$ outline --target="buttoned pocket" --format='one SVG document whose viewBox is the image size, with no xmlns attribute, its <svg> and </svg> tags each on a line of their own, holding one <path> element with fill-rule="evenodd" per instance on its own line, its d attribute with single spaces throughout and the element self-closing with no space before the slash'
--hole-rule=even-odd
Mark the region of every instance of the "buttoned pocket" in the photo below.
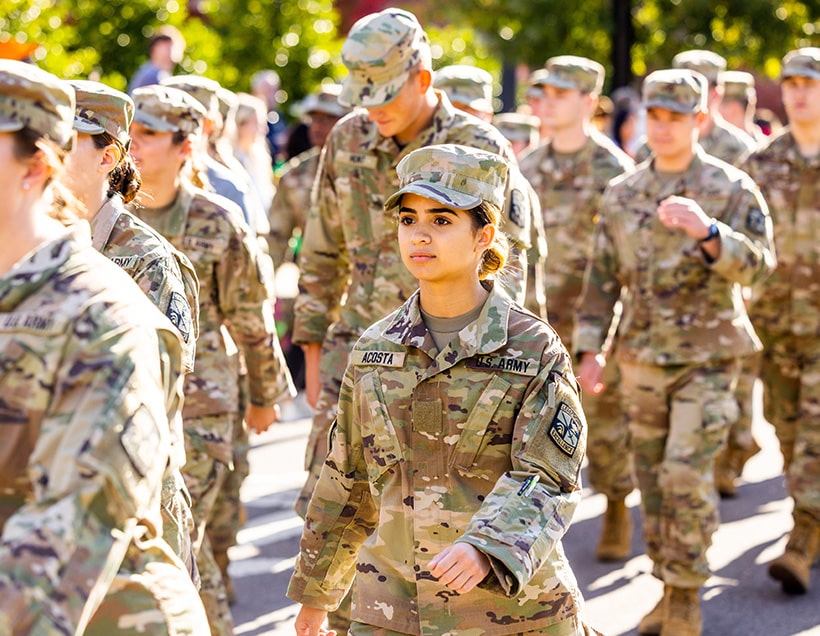
<svg viewBox="0 0 820 636">
<path fill-rule="evenodd" d="M 383 394 L 378 372 L 372 372 L 362 376 L 355 388 L 359 394 L 359 420 L 361 424 L 362 448 L 369 481 L 374 484 L 391 467 L 403 459 L 402 449 Z"/>
</svg>

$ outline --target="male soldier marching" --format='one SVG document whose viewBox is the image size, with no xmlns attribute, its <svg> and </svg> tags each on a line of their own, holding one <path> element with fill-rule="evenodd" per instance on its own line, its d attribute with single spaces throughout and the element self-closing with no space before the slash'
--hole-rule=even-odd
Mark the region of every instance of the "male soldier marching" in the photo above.
<svg viewBox="0 0 820 636">
<path fill-rule="evenodd" d="M 200 331 L 195 369 L 186 379 L 183 415 L 187 458 L 183 473 L 194 502 L 194 517 L 198 527 L 196 554 L 202 580 L 201 593 L 214 634 L 231 634 L 232 624 L 223 583 L 205 536 L 205 526 L 218 491 L 231 462 L 233 422 L 238 406 L 238 369 L 235 356 L 230 355 L 235 343 L 243 352 L 248 368 L 250 400 L 244 418 L 249 428 L 261 433 L 277 420 L 278 402 L 294 393 L 275 332 L 272 309 L 259 261 L 257 244 L 242 221 L 239 209 L 226 199 L 193 187 L 182 175 L 205 116 L 203 107 L 185 92 L 171 87 L 155 86 L 135 90 L 136 113 L 131 129 L 133 157 L 139 166 L 152 207 L 139 208 L 135 213 L 187 254 L 196 267 L 200 283 Z"/>
<path fill-rule="evenodd" d="M 546 265 L 546 299 L 550 323 L 570 350 L 574 318 L 574 307 L 580 293 L 600 197 L 609 180 L 634 168 L 632 160 L 593 127 L 590 121 L 603 85 L 605 71 L 600 64 L 587 58 L 566 55 L 547 59 L 545 72 L 534 83 L 543 91 L 543 118 L 552 131 L 552 137 L 522 159 L 521 170 L 538 194 L 545 228 L 550 238 L 551 250 Z M 608 498 L 597 555 L 600 560 L 626 559 L 631 549 L 631 521 L 624 499 L 634 489 L 627 445 L 626 426 L 620 406 L 617 365 L 612 364 L 605 380 L 606 388 L 584 394 L 584 407 L 590 426 L 587 452 L 589 477 L 593 487 Z"/>
<path fill-rule="evenodd" d="M 818 219 L 820 200 L 820 48 L 808 47 L 792 51 L 783 58 L 781 70 L 782 100 L 789 118 L 789 126 L 766 146 L 752 155 L 747 165 L 750 174 L 760 185 L 770 205 L 777 244 L 778 265 L 774 275 L 763 284 L 750 312 L 764 346 L 761 374 L 764 387 L 764 407 L 766 419 L 774 425 L 783 456 L 788 491 L 794 502 L 792 515 L 794 525 L 783 555 L 769 565 L 769 574 L 781 582 L 784 591 L 791 594 L 804 593 L 809 589 L 810 570 L 820 542 L 820 341 L 820 242 Z"/>
<path fill-rule="evenodd" d="M 383 210 L 384 199 L 397 188 L 396 164 L 408 153 L 421 146 L 454 142 L 502 154 L 514 163 L 510 145 L 495 128 L 453 108 L 445 94 L 432 90 L 432 58 L 428 39 L 414 15 L 403 10 L 390 9 L 364 17 L 353 26 L 342 50 L 342 59 L 348 70 L 339 102 L 368 109 L 352 112 L 334 127 L 323 150 L 315 187 L 315 200 L 308 217 L 300 261 L 300 294 L 296 302 L 293 340 L 305 350 L 307 399 L 317 410 L 308 444 L 306 460 L 309 475 L 296 503 L 296 511 L 303 515 L 327 453 L 327 433 L 332 420 L 349 352 L 364 329 L 375 320 L 395 310 L 417 286 L 415 280 L 404 267 L 399 256 L 394 215 Z M 518 268 L 523 272 L 521 247 L 530 242 L 529 209 L 521 189 L 508 196 L 503 229 L 519 247 Z M 516 296 L 523 297 L 523 281 L 517 281 Z"/>
<path fill-rule="evenodd" d="M 664 70 L 650 74 L 644 81 L 643 96 L 647 114 L 647 136 L 654 158 L 611 182 L 601 200 L 594 250 L 586 271 L 573 346 L 583 356 L 579 370 L 580 385 L 590 391 L 600 382 L 607 338 L 617 300 L 625 299 L 615 350 L 621 372 L 635 470 L 642 497 L 644 536 L 654 575 L 665 583 L 663 600 L 640 622 L 639 633 L 669 636 L 699 636 L 702 630 L 698 591 L 710 574 L 706 554 L 719 519 L 712 464 L 738 411 L 732 391 L 738 370 L 737 357 L 761 349 L 740 296 L 739 285 L 750 285 L 764 279 L 774 268 L 771 224 L 764 199 L 748 175 L 704 153 L 696 143 L 698 127 L 705 115 L 707 84 L 702 74 L 687 70 Z"/>
</svg>

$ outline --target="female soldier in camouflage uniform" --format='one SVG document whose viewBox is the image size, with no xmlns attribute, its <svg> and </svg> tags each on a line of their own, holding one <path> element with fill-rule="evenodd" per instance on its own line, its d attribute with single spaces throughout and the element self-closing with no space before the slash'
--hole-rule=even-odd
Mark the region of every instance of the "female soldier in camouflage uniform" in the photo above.
<svg viewBox="0 0 820 636">
<path fill-rule="evenodd" d="M 310 503 L 289 597 L 303 605 L 296 621 L 296 634 L 322 634 L 326 611 L 336 608 L 356 572 L 350 634 L 523 634 L 577 635 L 592 633 L 578 618 L 582 598 L 560 543 L 580 497 L 579 473 L 585 447 L 586 426 L 568 354 L 551 327 L 517 304 L 489 277 L 503 266 L 506 255 L 498 226 L 509 164 L 498 155 L 462 146 L 440 145 L 413 150 L 397 167 L 402 188 L 385 202 L 387 211 L 399 205 L 398 236 L 402 261 L 421 287 L 394 313 L 367 329 L 354 348 L 340 394 L 337 420 L 332 429 L 331 449 Z"/>
<path fill-rule="evenodd" d="M 0 467 L 0 634 L 203 634 L 208 630 L 204 612 L 188 573 L 155 530 L 160 525 L 160 485 L 171 455 L 168 414 L 178 412 L 181 398 L 182 357 L 179 339 L 171 324 L 156 310 L 122 270 L 93 250 L 86 223 L 66 229 L 59 221 L 73 218 L 68 195 L 55 178 L 73 134 L 74 92 L 68 84 L 34 66 L 0 60 L 0 269 Z"/>
<path fill-rule="evenodd" d="M 174 325 L 182 339 L 185 372 L 193 371 L 196 340 L 198 333 L 198 279 L 188 258 L 150 227 L 125 210 L 124 204 L 134 200 L 141 185 L 139 174 L 128 152 L 131 141 L 127 131 L 133 116 L 134 105 L 130 97 L 103 84 L 90 81 L 73 81 L 76 103 L 74 128 L 79 134 L 66 163 L 68 180 L 73 193 L 86 208 L 83 217 L 91 223 L 92 246 L 127 272 L 146 295 Z M 194 580 L 198 580 L 191 544 L 191 534 L 194 524 L 190 509 L 190 499 L 179 469 L 186 463 L 181 421 L 178 417 L 171 432 L 174 458 L 163 482 L 163 536 L 189 568 Z"/>
</svg>

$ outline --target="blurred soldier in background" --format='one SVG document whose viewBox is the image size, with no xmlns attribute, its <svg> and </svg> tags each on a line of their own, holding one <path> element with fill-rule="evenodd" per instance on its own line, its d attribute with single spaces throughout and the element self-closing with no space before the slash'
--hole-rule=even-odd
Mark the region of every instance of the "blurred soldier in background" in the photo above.
<svg viewBox="0 0 820 636">
<path fill-rule="evenodd" d="M 139 87 L 149 85 L 158 84 L 172 75 L 177 64 L 182 60 L 186 44 L 182 34 L 174 27 L 170 25 L 161 25 L 148 40 L 148 51 L 149 59 L 141 65 L 129 82 L 128 89 L 129 94 Z"/>
<path fill-rule="evenodd" d="M 443 91 L 448 97 L 453 106 L 490 123 L 494 114 L 493 101 L 493 81 L 490 73 L 480 68 L 468 65 L 451 65 L 434 72 L 434 88 Z"/>
<path fill-rule="evenodd" d="M 602 192 L 611 179 L 633 168 L 632 160 L 592 126 L 591 120 L 604 80 L 604 69 L 600 64 L 587 58 L 565 55 L 548 59 L 545 66 L 547 72 L 536 81 L 543 94 L 542 116 L 552 132 L 551 138 L 521 159 L 521 170 L 538 194 L 545 229 L 550 241 L 550 253 L 546 263 L 546 295 L 549 320 L 567 347 L 571 349 L 575 305 L 580 295 Z M 593 487 L 608 498 L 600 540 L 596 552 L 601 561 L 626 559 L 631 550 L 632 525 L 625 499 L 634 487 L 627 443 L 627 427 L 622 410 L 617 365 L 609 364 L 603 382 L 607 388 L 584 393 L 583 400 L 589 423 L 587 452 L 588 476 Z"/>
<path fill-rule="evenodd" d="M 757 97 L 754 76 L 750 73 L 742 71 L 723 71 L 720 75 L 720 80 L 724 88 L 724 93 L 718 110 L 725 121 L 746 133 L 758 143 L 765 141 L 766 136 L 754 120 L 757 103 Z"/>
<path fill-rule="evenodd" d="M 809 587 L 811 566 L 817 554 L 820 540 L 820 224 L 818 220 L 820 201 L 820 48 L 810 47 L 789 52 L 782 60 L 781 73 L 782 101 L 789 119 L 789 126 L 753 155 L 746 166 L 763 191 L 771 208 L 777 249 L 777 270 L 760 288 L 750 312 L 764 345 L 761 375 L 764 387 L 764 412 L 767 420 L 774 425 L 784 460 L 787 490 L 794 502 L 793 525 L 784 554 L 769 565 L 769 575 L 781 582 L 784 592 L 791 594 L 805 593 Z"/>
<path fill-rule="evenodd" d="M 539 142 L 540 121 L 537 116 L 515 112 L 497 113 L 491 121 L 510 142 L 516 157 L 520 160 L 522 156 L 537 146 Z"/>
</svg>

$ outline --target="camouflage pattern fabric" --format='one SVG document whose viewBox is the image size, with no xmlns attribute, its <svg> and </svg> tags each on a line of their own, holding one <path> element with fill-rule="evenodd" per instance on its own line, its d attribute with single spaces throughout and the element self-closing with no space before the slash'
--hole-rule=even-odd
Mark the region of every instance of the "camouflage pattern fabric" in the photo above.
<svg viewBox="0 0 820 636">
<path fill-rule="evenodd" d="M 79 224 L 62 236 L 45 244 L 0 278 L 0 358 L 5 377 L 0 393 L 7 423 L 0 446 L 0 488 L 4 510 L 0 560 L 0 634 L 101 633 L 84 630 L 92 616 L 108 623 L 107 634 L 132 633 L 118 630 L 147 610 L 151 612 L 151 634 L 201 634 L 207 627 L 189 573 L 152 529 L 160 527 L 160 490 L 165 468 L 171 458 L 169 414 L 178 413 L 181 399 L 182 352 L 178 335 L 127 275 L 92 248 L 86 224 Z M 133 592 L 111 606 L 109 594 L 116 594 L 118 582 L 133 581 Z M 171 611 L 164 598 L 169 586 L 190 602 Z M 152 576 L 162 569 L 163 583 Z"/>
<path fill-rule="evenodd" d="M 646 539 L 655 574 L 672 586 L 699 587 L 708 575 L 705 552 L 717 523 L 717 507 L 713 479 L 713 461 L 738 413 L 733 391 L 738 369 L 734 359 L 761 349 L 746 312 L 739 286 L 760 283 L 773 269 L 772 227 L 765 201 L 748 175 L 707 155 L 699 147 L 688 169 L 677 178 L 665 179 L 656 174 L 651 163 L 641 164 L 634 173 L 613 179 L 602 197 L 593 253 L 585 275 L 573 345 L 578 352 L 600 352 L 604 348 L 617 300 L 623 300 L 623 313 L 618 330 L 615 355 L 621 367 L 622 387 L 638 481 L 644 500 Z M 697 243 L 684 233 L 664 227 L 657 217 L 658 202 L 673 194 L 695 199 L 707 215 L 716 219 L 722 248 L 718 259 L 709 263 Z"/>
<path fill-rule="evenodd" d="M 294 574 L 287 594 L 293 600 L 316 608 L 335 609 L 354 577 L 352 620 L 398 633 L 512 634 L 542 629 L 551 634 L 575 633 L 582 597 L 560 544 L 580 498 L 579 476 L 586 438 L 586 424 L 568 354 L 549 325 L 515 304 L 496 284 L 475 323 L 462 330 L 450 345 L 438 351 L 422 320 L 416 293 L 394 313 L 368 329 L 354 348 L 339 399 L 338 419 L 332 433 L 332 447 L 310 506 Z M 429 574 L 428 564 L 434 555 L 453 542 L 469 542 L 491 558 L 492 574 L 468 595 L 453 594 Z"/>
<path fill-rule="evenodd" d="M 688 169 L 673 181 L 658 178 L 651 163 L 640 165 L 635 172 L 612 180 L 600 203 L 601 216 L 595 232 L 593 254 L 585 275 L 584 289 L 578 304 L 578 322 L 573 339 L 574 350 L 600 352 L 609 331 L 613 308 L 625 286 L 630 291 L 619 326 L 616 355 L 618 360 L 659 366 L 693 364 L 751 354 L 762 348 L 747 316 L 739 288 L 764 281 L 774 268 L 772 227 L 766 203 L 748 175 L 698 150 Z M 709 264 L 696 242 L 682 232 L 665 228 L 657 218 L 658 202 L 673 194 L 694 199 L 717 222 L 721 243 L 721 258 Z"/>
<path fill-rule="evenodd" d="M 580 296 L 601 195 L 611 179 L 634 168 L 632 160 L 601 134 L 592 131 L 586 143 L 577 153 L 565 154 L 557 153 L 549 142 L 541 145 L 521 159 L 521 170 L 538 194 L 545 230 L 550 237 L 551 251 L 545 267 L 545 287 L 549 322 L 571 351 L 575 304 Z M 611 500 L 623 499 L 633 488 L 627 441 L 626 425 L 620 407 L 617 364 L 613 363 L 608 371 L 607 390 L 601 395 L 583 394 L 584 406 L 590 425 L 587 448 L 588 476 L 592 486 Z"/>
<path fill-rule="evenodd" d="M 728 428 L 737 417 L 737 403 L 733 394 L 733 386 L 739 372 L 737 361 L 730 359 L 699 364 L 662 366 L 622 362 L 622 395 L 626 396 L 623 407 L 627 413 L 636 475 L 641 494 L 644 539 L 653 565 L 652 573 L 666 584 L 684 588 L 701 587 L 710 576 L 706 552 L 719 522 L 718 502 L 713 479 L 714 457 L 724 444 Z"/>
<path fill-rule="evenodd" d="M 135 213 L 162 234 L 194 263 L 200 283 L 200 334 L 194 371 L 186 376 L 183 414 L 187 461 L 182 472 L 194 503 L 193 511 L 197 532 L 194 549 L 202 582 L 200 590 L 213 631 L 217 634 L 231 634 L 232 628 L 224 585 L 205 536 L 205 527 L 225 474 L 232 466 L 233 420 L 238 407 L 239 366 L 235 348 L 241 349 L 248 367 L 250 403 L 268 407 L 295 393 L 276 335 L 271 302 L 265 276 L 266 271 L 254 237 L 250 236 L 237 208 L 227 199 L 201 191 L 183 180 L 177 198 L 170 208 L 158 211 L 140 207 Z"/>
<path fill-rule="evenodd" d="M 336 124 L 322 151 L 314 201 L 307 220 L 300 258 L 300 294 L 296 301 L 293 341 L 297 343 L 323 342 L 321 364 L 322 388 L 306 452 L 306 466 L 309 476 L 296 504 L 297 511 L 307 503 L 323 457 L 322 447 L 334 414 L 340 384 L 353 344 L 368 325 L 395 310 L 418 286 L 401 261 L 396 236 L 397 224 L 394 212 L 385 212 L 383 205 L 387 197 L 400 188 L 395 169 L 400 160 L 416 148 L 445 143 L 460 144 L 500 154 L 512 164 L 516 164 L 509 142 L 493 127 L 455 109 L 443 93 L 437 92 L 439 103 L 430 125 L 419 133 L 415 141 L 400 149 L 394 139 L 381 136 L 365 111 L 354 112 Z M 511 267 L 516 275 L 505 280 L 513 294 L 523 300 L 525 291 L 526 251 L 530 237 L 529 195 L 519 172 L 514 171 L 522 181 L 509 185 L 502 229 L 512 242 Z"/>
<path fill-rule="evenodd" d="M 759 184 L 769 204 L 777 243 L 777 268 L 774 274 L 762 284 L 750 312 L 764 345 L 761 375 L 764 385 L 764 408 L 766 418 L 774 425 L 785 460 L 788 490 L 795 503 L 795 509 L 807 512 L 820 523 L 820 380 L 820 243 L 817 223 L 820 201 L 820 158 L 807 159 L 802 156 L 790 131 L 786 128 L 765 147 L 753 154 L 746 166 L 750 174 Z"/>
<path fill-rule="evenodd" d="M 311 191 L 319 165 L 320 148 L 314 147 L 293 158 L 287 163 L 278 182 L 276 191 L 268 215 L 270 227 L 270 232 L 268 236 L 269 252 L 275 266 L 279 267 L 286 259 L 290 251 L 289 242 L 296 229 L 303 235 L 311 199 Z"/>
<path fill-rule="evenodd" d="M 173 323 L 182 339 L 185 372 L 193 371 L 198 329 L 199 303 L 199 282 L 192 265 L 186 256 L 177 250 L 153 229 L 125 210 L 121 197 L 115 193 L 104 203 L 91 222 L 92 244 L 95 248 L 124 270 L 163 314 Z M 181 419 L 176 419 L 177 430 L 173 430 L 171 439 L 173 454 L 162 488 L 163 536 L 175 552 L 189 568 L 196 582 L 198 578 L 194 565 L 191 541 L 193 519 L 190 509 L 190 499 L 180 472 L 185 463 L 185 450 Z"/>
</svg>

